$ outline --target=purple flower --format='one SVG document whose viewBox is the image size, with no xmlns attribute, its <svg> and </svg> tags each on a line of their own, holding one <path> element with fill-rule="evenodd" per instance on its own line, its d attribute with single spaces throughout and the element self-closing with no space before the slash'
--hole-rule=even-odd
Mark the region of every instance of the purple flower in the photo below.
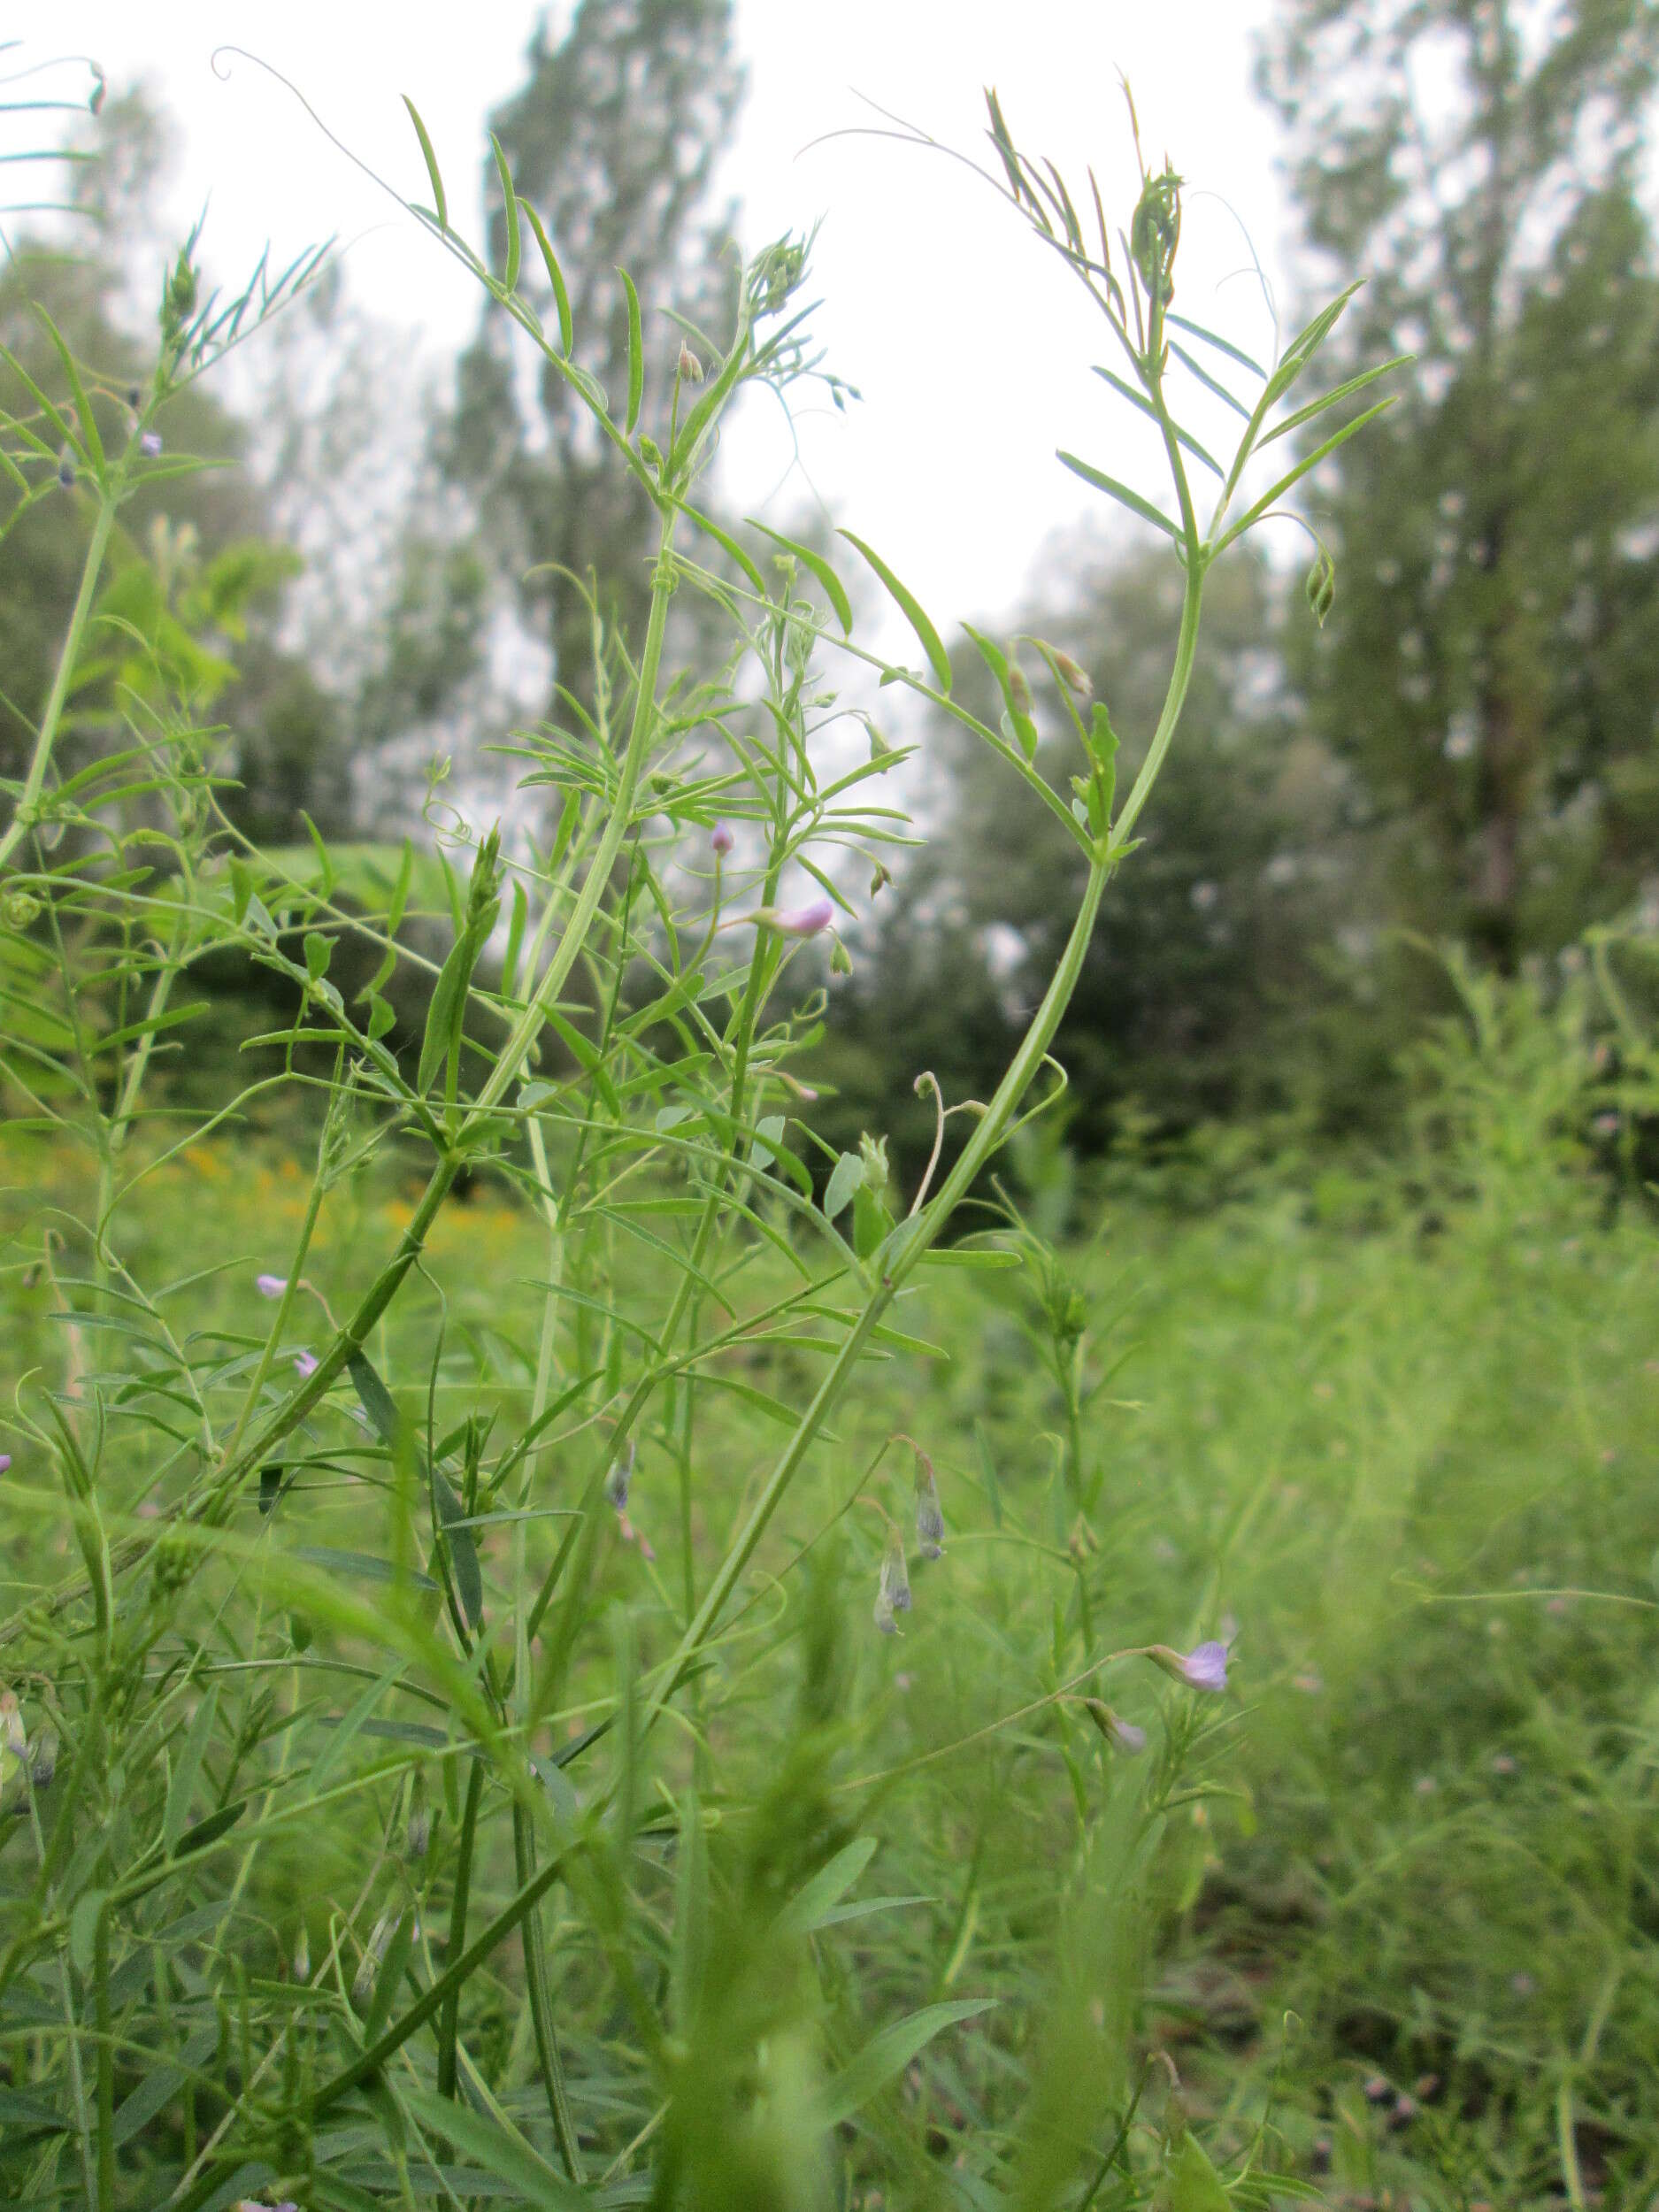
<svg viewBox="0 0 1659 2212">
<path fill-rule="evenodd" d="M 1153 1646 L 1148 1654 L 1163 1671 L 1196 1690 L 1217 1693 L 1225 1691 L 1229 1644 L 1215 1639 L 1200 1643 L 1189 1655 L 1179 1655 L 1165 1646 Z"/>
<path fill-rule="evenodd" d="M 317 1371 L 319 1363 L 316 1356 L 307 1349 L 301 1349 L 293 1355 L 293 1364 L 303 1380 L 308 1379 Z"/>
<path fill-rule="evenodd" d="M 262 1273 L 255 1278 L 255 1286 L 261 1296 L 273 1300 L 281 1297 L 288 1288 L 287 1279 L 269 1273 Z"/>
<path fill-rule="evenodd" d="M 154 431 L 145 431 L 141 434 L 140 446 L 142 453 L 149 457 L 157 457 L 163 450 L 163 441 L 160 434 Z"/>
<path fill-rule="evenodd" d="M 833 903 L 826 895 L 822 895 L 803 905 L 787 909 L 762 908 L 748 918 L 757 926 L 769 927 L 785 935 L 803 939 L 818 933 L 829 926 L 833 916 Z"/>
<path fill-rule="evenodd" d="M 716 856 L 722 858 L 731 852 L 734 844 L 734 836 L 729 826 L 725 821 L 717 821 L 711 829 L 710 841 L 711 849 Z"/>
<path fill-rule="evenodd" d="M 9 1471 L 12 1465 L 12 1455 L 0 1453 L 0 1475 Z"/>
</svg>

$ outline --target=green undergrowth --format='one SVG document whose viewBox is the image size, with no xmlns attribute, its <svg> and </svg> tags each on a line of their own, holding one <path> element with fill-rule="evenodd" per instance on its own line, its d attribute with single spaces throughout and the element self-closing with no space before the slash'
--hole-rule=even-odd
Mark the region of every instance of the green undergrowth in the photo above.
<svg viewBox="0 0 1659 2212">
<path fill-rule="evenodd" d="M 841 1410 L 763 1551 L 715 1662 L 682 1713 L 649 1739 L 625 1786 L 665 1808 L 661 1844 L 641 1813 L 636 1901 L 672 1979 L 682 1855 L 667 1845 L 692 1793 L 704 1824 L 727 1976 L 703 2001 L 718 2009 L 775 2008 L 774 2034 L 852 2067 L 887 2020 L 943 2020 L 923 2048 L 898 2051 L 847 2128 L 849 2200 L 975 2201 L 1021 2168 L 1011 2118 L 1049 2071 L 1063 2124 L 1074 2067 L 1101 2064 L 1111 1991 L 1129 1989 L 1128 2047 L 1166 2054 L 1211 2144 L 1357 2202 L 1549 2204 L 1586 2191 L 1636 2205 L 1654 2185 L 1655 1652 L 1652 1446 L 1659 1315 L 1650 1222 L 1564 1174 L 1489 1179 L 1462 1207 L 1426 1211 L 1406 1187 L 1373 1178 L 1357 1229 L 1282 1191 L 1192 1217 L 1142 1199 L 1107 1204 L 1095 1238 L 1064 1256 L 1089 1385 L 1079 1488 L 1069 1471 L 1065 1402 L 1038 1356 L 1053 1285 L 1027 1270 L 933 1270 L 893 1314 L 903 1335 L 949 1354 L 895 1348 Z M 192 1816 L 234 1797 L 247 1810 L 171 1909 L 175 1963 L 135 1940 L 119 1964 L 117 2094 L 155 2108 L 129 2137 L 161 2176 L 223 2115 L 213 2070 L 234 2066 L 238 2008 L 279 2008 L 302 1947 L 349 1985 L 386 1913 L 417 1904 L 430 1970 L 442 1967 L 451 1842 L 467 1779 L 453 1755 L 411 1762 L 423 1713 L 362 1617 L 330 1615 L 327 1585 L 373 1612 L 400 1527 L 395 1489 L 343 1388 L 311 1424 L 311 1463 L 232 1524 L 249 1565 L 206 1564 L 187 1617 L 212 1708 Z M 521 1415 L 533 1377 L 537 1240 L 526 1218 L 485 1188 L 462 1209 L 373 1352 L 390 1373 L 433 1372 L 435 1431 L 454 1405 Z M 135 1205 L 130 1249 L 176 1253 L 192 1206 L 231 1260 L 179 1294 L 174 1328 L 257 1342 L 265 1319 L 252 1280 L 296 1184 L 280 1164 L 223 1151 L 165 1171 Z M 623 2185 L 652 2091 L 588 1899 L 549 1926 L 561 2031 L 583 2129 Z M 699 1425 L 691 1572 L 725 1549 L 818 1356 L 803 1341 L 733 1353 Z M 646 1432 L 603 1582 L 641 1677 L 674 1645 L 685 1574 L 672 1421 Z M 618 1786 L 616 1653 L 582 1659 L 549 1725 L 539 1768 L 575 1811 Z M 1194 1729 L 1202 1788 L 1183 1785 L 1129 1925 L 1102 1909 L 1118 1793 Z M 510 1945 L 467 1991 L 461 2035 L 491 2095 L 535 2136 L 521 1978 Z M 907 1514 L 913 1461 L 901 1431 L 932 1457 L 948 1528 L 943 1558 L 912 1562 L 914 1604 L 892 1638 L 871 1620 L 889 1513 Z M 1236 1636 L 1229 1698 L 1203 1701 L 1131 1662 L 1073 1686 L 1083 1652 L 1190 1641 L 1218 1626 Z M 333 1194 L 312 1277 L 336 1301 L 354 1288 L 355 1254 L 403 1202 L 383 1178 Z M 13 1601 L 64 1572 L 62 1529 L 10 1517 L 3 1544 Z M 9 1348 L 19 1375 L 52 1340 L 51 1286 L 11 1279 Z M 359 2122 L 316 2141 L 348 2193 L 385 2182 L 385 2145 Z M 763 1932 L 829 1864 L 825 1920 L 781 1968 Z M 1079 1700 L 1094 1689 L 1152 1740 L 1141 1763 L 1108 1752 Z M 145 2089 L 143 2053 L 158 2044 L 204 2076 L 199 2102 Z M 476 1926 L 513 1893 L 497 1830 L 474 1878 Z M 304 1593 L 259 1576 L 260 1548 L 309 1563 Z M 16 2091 L 11 2171 L 21 2174 L 37 2115 Z M 487 1606 L 510 1532 L 480 1543 Z M 551 1558 L 563 1522 L 534 1525 L 534 1556 Z M 135 1479 L 127 1515 L 166 1502 Z M 627 1290 L 649 1312 L 649 1252 Z M 54 1171 L 42 1152 L 27 1185 L 33 1203 Z M 52 1694 L 18 1684 L 31 1724 Z M 197 1754 L 180 1719 L 170 1770 Z M 1173 2093 L 1157 2061 L 1148 2108 Z"/>
</svg>

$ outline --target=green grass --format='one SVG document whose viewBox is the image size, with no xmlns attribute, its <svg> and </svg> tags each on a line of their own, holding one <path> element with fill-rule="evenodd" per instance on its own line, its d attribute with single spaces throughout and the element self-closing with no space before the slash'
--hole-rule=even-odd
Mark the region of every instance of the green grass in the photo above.
<svg viewBox="0 0 1659 2212">
<path fill-rule="evenodd" d="M 593 1862 L 549 1922 L 559 2031 L 590 2173 L 613 2169 L 621 2202 L 663 2081 L 689 2075 L 739 2205 L 807 2078 L 856 2079 L 833 2189 L 864 2204 L 1072 2204 L 1112 2139 L 1101 2117 L 1160 2050 L 1225 2177 L 1269 2127 L 1257 2162 L 1358 2205 L 1644 2205 L 1659 2182 L 1655 1778 L 1659 1740 L 1653 1444 L 1659 1305 L 1650 1221 L 1546 1164 L 1499 1168 L 1432 1208 L 1391 1178 L 1262 1192 L 1193 1219 L 1135 1194 L 1105 1201 L 1100 1236 L 1065 1259 L 1089 1313 L 1081 1501 L 1065 1475 L 1065 1409 L 1036 1357 L 1034 1287 L 1020 1274 L 936 1271 L 894 1319 L 951 1354 L 872 1366 L 768 1537 L 714 1664 L 630 1758 L 614 1727 L 565 1770 L 584 1805 L 630 1796 L 637 1844 Z M 361 1617 L 337 1617 L 261 1564 L 297 1546 L 396 1554 L 398 1501 L 340 1393 L 313 1428 L 314 1465 L 266 1520 L 251 1497 L 232 1524 L 247 1563 L 204 1565 L 184 1617 L 219 1694 L 189 1817 L 248 1793 L 242 1823 L 118 1928 L 111 1956 L 116 2108 L 169 2050 L 185 2070 L 122 2139 L 117 2202 L 150 2205 L 225 2116 L 224 2090 L 273 2042 L 303 1924 L 313 1972 L 337 1946 L 342 1997 L 376 1917 L 419 1901 L 414 1980 L 442 1971 L 465 1760 L 430 1763 L 435 1837 L 410 1859 L 404 1724 L 444 1722 L 401 1686 L 341 1753 L 339 1724 L 389 1659 Z M 428 1280 L 399 1302 L 375 1359 L 406 1386 L 426 1375 L 444 1317 L 436 1425 L 527 1403 L 541 1247 L 528 1220 L 485 1191 L 444 1219 Z M 208 1222 L 226 1271 L 169 1308 L 175 1326 L 259 1340 L 256 1269 L 280 1263 L 303 1180 L 221 1150 L 145 1186 L 125 1247 L 156 1279 L 190 1264 L 184 1225 Z M 542 1750 L 572 1747 L 672 1645 L 684 1610 L 679 1484 L 667 1419 L 644 1432 L 628 1512 L 639 1545 L 609 1539 L 609 1626 L 586 1637 Z M 777 1348 L 733 1356 L 700 1401 L 693 1456 L 693 1579 L 719 1555 L 781 1436 L 754 1393 L 799 1403 L 815 1355 Z M 426 2047 L 410 2044 L 403 2151 L 351 2101 L 318 2125 L 316 2202 L 439 2200 L 475 2166 L 416 2140 Z M 32 1968 L 0 2052 L 14 2087 L 0 2175 L 18 2201 L 78 2201 L 74 2148 L 37 2110 L 55 1979 Z M 544 2156 L 550 2143 L 514 1943 L 466 1990 L 460 2038 L 479 2082 Z M 1197 1638 L 1228 1616 L 1237 1627 L 1233 1691 L 1205 1701 L 1129 1661 L 1087 1682 L 1153 1738 L 1141 1762 L 1110 1755 L 1067 1685 L 1098 1652 Z M 911 1564 L 915 1605 L 891 1640 L 871 1619 L 888 1511 L 909 1512 L 909 1451 L 864 1471 L 895 1429 L 933 1457 L 949 1531 L 943 1559 Z M 331 1198 L 310 1274 L 338 1308 L 388 1245 L 399 1202 L 380 1184 Z M 68 1571 L 65 1519 L 19 1456 L 1 1548 L 12 1607 Z M 144 1790 L 165 1793 L 198 1701 L 134 1754 L 105 1809 L 142 1838 Z M 783 1948 L 764 1932 L 803 1881 L 863 1837 L 838 1918 Z M 9 1275 L 8 1367 L 62 1362 L 50 1282 Z M 1094 2202 L 1131 2203 L 1170 2123 L 1167 2069 L 1154 2060 L 1126 2156 Z M 1143 1865 L 1131 1865 L 1129 1815 L 1173 1735 L 1190 1756 Z M 471 1933 L 516 1886 L 498 1817 L 474 1878 Z M 57 1156 L 33 1154 L 11 1216 L 72 1193 Z M 913 2055 L 872 2039 L 936 2004 L 964 2007 Z M 646 2048 L 628 1979 L 664 1999 L 672 2045 Z M 585 1438 L 554 1454 L 543 1503 L 571 1505 Z M 25 1881 L 27 1821 L 0 1826 L 0 1890 Z M 670 1836 L 687 1819 L 706 1839 L 702 1904 Z M 510 1532 L 483 1543 L 488 1603 L 503 1588 Z M 111 1523 L 142 1511 L 148 1479 L 135 1469 Z M 304 2057 L 306 2081 L 339 2063 L 339 2039 Z M 52 1686 L 19 1681 L 31 1731 Z M 533 1556 L 550 1558 L 563 1522 L 534 1525 Z M 696 1926 L 707 1953 L 700 1978 L 680 1954 Z"/>
</svg>

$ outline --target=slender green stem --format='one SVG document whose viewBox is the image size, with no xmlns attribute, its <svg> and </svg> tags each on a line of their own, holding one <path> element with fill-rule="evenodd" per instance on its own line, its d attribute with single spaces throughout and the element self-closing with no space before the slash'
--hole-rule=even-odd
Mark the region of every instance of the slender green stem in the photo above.
<svg viewBox="0 0 1659 2212">
<path fill-rule="evenodd" d="M 53 682 L 43 710 L 22 790 L 7 829 L 0 837 L 0 868 L 4 868 L 27 829 L 33 826 L 76 664 L 78 660 L 116 519 L 119 487 L 113 485 L 104 494 L 83 565 L 79 591 L 62 644 Z"/>
<path fill-rule="evenodd" d="M 106 1906 L 98 1912 L 95 1932 L 93 1970 L 97 2041 L 96 2060 L 97 2141 L 97 2212 L 113 2212 L 115 2195 L 115 2162 L 113 2083 L 113 2040 L 110 1987 L 110 1946 L 109 1913 Z"/>
<path fill-rule="evenodd" d="M 1076 987 L 1107 883 L 1134 820 L 1148 797 L 1177 726 L 1191 678 L 1201 609 L 1203 569 L 1194 563 L 1189 565 L 1176 657 L 1162 713 L 1147 757 L 1119 822 L 1092 858 L 1082 899 L 1059 964 L 1014 1059 L 981 1119 L 937 1194 L 922 1214 L 902 1225 L 888 1241 L 877 1285 L 814 1396 L 663 1672 L 647 1719 L 654 1721 L 714 1632 L 736 1585 L 823 1425 L 846 1387 L 881 1316 L 945 1225 L 1002 1139 L 1044 1058 Z"/>
<path fill-rule="evenodd" d="M 477 1825 L 485 1778 L 485 1761 L 480 1756 L 472 1761 L 459 1835 L 446 1955 L 452 1961 L 463 1955 Z M 457 1981 L 448 1991 L 442 2008 L 438 2035 L 437 2092 L 441 2097 L 451 2098 L 455 2095 L 457 2064 L 456 2050 L 461 1985 Z"/>
<path fill-rule="evenodd" d="M 640 778 L 656 726 L 656 699 L 669 602 L 673 588 L 671 552 L 675 517 L 665 515 L 630 736 L 610 818 L 553 956 L 474 1102 L 463 1118 L 453 1146 L 437 1163 L 394 1256 L 305 1381 L 277 1409 L 257 1436 L 226 1465 L 214 1487 L 219 1494 L 229 1493 L 320 1400 L 393 1300 L 419 1255 L 463 1163 L 470 1136 L 515 1082 L 585 942 L 632 821 Z"/>
<path fill-rule="evenodd" d="M 534 2033 L 560 2160 L 571 2179 L 580 2185 L 583 2178 L 580 2154 L 553 2024 L 553 2007 L 544 1932 L 541 1924 L 539 1901 L 526 1908 L 522 1928 L 526 1981 Z M 522 1889 L 533 1884 L 536 1874 L 534 1831 L 528 1809 L 517 1801 L 512 1808 L 516 1872 Z"/>
</svg>

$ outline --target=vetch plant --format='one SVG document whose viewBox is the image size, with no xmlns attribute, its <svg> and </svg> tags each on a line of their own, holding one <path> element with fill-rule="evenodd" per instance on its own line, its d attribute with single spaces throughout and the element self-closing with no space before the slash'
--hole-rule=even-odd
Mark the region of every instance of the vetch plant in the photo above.
<svg viewBox="0 0 1659 2212">
<path fill-rule="evenodd" d="M 27 2031 L 11 2080 L 42 2121 L 0 2162 L 21 2201 L 204 2208 L 250 2189 L 319 2206 L 514 2193 L 520 2201 L 826 2205 L 842 2185 L 924 2157 L 872 2109 L 931 2041 L 986 2005 L 939 1994 L 849 2044 L 830 2012 L 829 1933 L 872 1851 L 847 1831 L 841 1801 L 961 1747 L 944 1744 L 868 1778 L 839 1774 L 856 1722 L 846 1648 L 833 1523 L 799 1528 L 813 1455 L 841 1448 L 869 1363 L 930 1350 L 899 1318 L 933 1271 L 1007 1259 L 995 1235 L 949 1244 L 964 1200 L 1032 1117 L 1056 1032 L 1180 720 L 1210 567 L 1315 465 L 1316 452 L 1247 502 L 1242 478 L 1256 451 L 1370 382 L 1366 375 L 1285 415 L 1347 292 L 1265 367 L 1175 310 L 1181 181 L 1146 171 L 1126 234 L 1087 234 L 1064 182 L 1018 150 L 991 97 L 992 183 L 1090 293 L 1121 362 L 1100 374 L 1159 430 L 1175 515 L 1070 455 L 1066 465 L 1168 537 L 1185 594 L 1166 700 L 1120 798 L 1118 733 L 1082 668 L 1033 641 L 1079 766 L 1063 791 L 1041 772 L 1032 677 L 990 638 L 970 632 L 1005 706 L 995 725 L 960 704 L 933 620 L 873 548 L 841 532 L 914 632 L 922 668 L 887 664 L 854 641 L 849 593 L 824 551 L 711 517 L 703 487 L 726 416 L 750 389 L 846 388 L 810 348 L 808 241 L 779 239 L 741 267 L 729 329 L 687 329 L 667 392 L 647 389 L 646 304 L 619 273 L 627 388 L 606 393 L 586 369 L 556 242 L 495 149 L 503 253 L 490 263 L 457 233 L 435 152 L 411 105 L 431 200 L 407 211 L 483 288 L 520 344 L 582 409 L 656 518 L 657 546 L 643 634 L 618 636 L 593 599 L 589 703 L 561 676 L 565 720 L 511 734 L 524 802 L 512 829 L 451 821 L 439 853 L 256 849 L 224 813 L 207 655 L 125 614 L 119 514 L 135 486 L 192 465 L 160 442 L 167 401 L 315 268 L 204 305 L 192 238 L 165 279 L 153 373 L 129 403 L 57 341 L 60 389 L 18 379 L 3 428 L 8 472 L 33 499 L 68 467 L 91 492 L 86 564 L 4 832 L 6 1071 L 26 1131 L 77 1148 L 90 1170 L 84 1210 L 42 1225 L 36 1263 L 52 1340 L 6 1413 L 29 1455 L 7 1495 L 19 1525 L 75 1548 L 0 1621 L 20 1731 L 57 1731 L 56 1765 L 13 1756 L 0 1870 L 0 1998 Z M 833 1012 L 849 856 L 880 887 L 906 826 L 882 787 L 900 752 L 876 740 L 849 765 L 835 671 L 850 663 L 954 716 L 1078 844 L 1087 879 L 1056 972 L 991 1098 L 935 1105 L 970 1133 L 942 1175 L 942 1141 L 907 1207 L 878 1133 L 838 1158 L 815 1135 L 798 1063 Z M 263 1248 L 172 1275 L 129 1234 L 135 1193 L 193 1143 L 200 1158 L 268 1091 L 310 1105 L 314 1165 L 290 1217 L 271 1212 Z M 274 978 L 288 1008 L 245 1088 L 188 1132 L 151 1096 L 205 956 L 234 954 Z M 465 1183 L 507 1195 L 538 1255 L 481 1319 L 453 1315 L 434 1236 Z M 764 1774 L 744 1777 L 738 1715 L 784 1624 L 801 1644 L 799 1724 Z M 1082 1666 L 1028 1709 L 1048 1716 L 1108 1669 L 1143 1656 L 1202 1692 L 1225 1688 L 1226 1647 L 1110 1648 L 1084 1608 Z M 68 709 L 118 641 L 150 687 L 128 687 L 109 749 L 70 773 L 58 758 Z M 1222 371 L 1249 380 L 1232 462 L 1214 461 L 1177 419 L 1179 374 L 1214 388 Z M 1173 1699 L 1134 1853 L 1148 1852 L 1206 1722 Z M 719 668 L 668 666 L 669 609 L 680 592 L 708 602 L 730 638 Z M 913 1610 L 903 1528 L 885 1509 L 873 1625 Z M 1127 2093 L 1072 2144 L 1048 2201 L 1066 2202 L 1134 2111 Z M 917 1550 L 937 1562 L 947 1533 L 933 1461 L 913 1446 Z M 393 980 L 424 987 L 423 1033 L 399 1050 Z M 733 1409 L 775 1441 L 760 1465 L 733 1458 Z M 973 2150 L 985 2185 L 1002 2185 L 1012 2118 Z M 389 1231 L 368 1196 L 419 1170 L 419 1188 Z M 1120 1821 L 1111 1773 L 1094 1798 L 1077 1767 L 1081 1822 Z M 1143 1730 L 1089 1702 L 1112 1751 L 1140 1750 Z M 309 1347 L 284 1341 L 301 1294 L 323 1316 Z M 1188 459 L 1220 487 L 1203 522 Z M 348 948 L 379 964 L 348 997 Z M 971 1742 L 1024 1717 L 987 1711 Z M 968 1548 L 953 1496 L 952 1569 Z"/>
</svg>

